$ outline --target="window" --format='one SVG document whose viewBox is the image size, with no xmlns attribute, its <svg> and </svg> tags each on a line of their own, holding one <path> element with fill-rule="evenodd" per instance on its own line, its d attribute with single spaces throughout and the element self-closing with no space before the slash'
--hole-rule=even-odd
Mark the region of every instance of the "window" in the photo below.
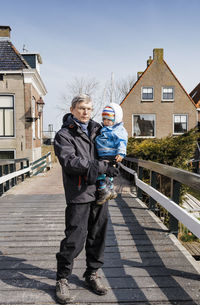
<svg viewBox="0 0 200 305">
<path fill-rule="evenodd" d="M 14 137 L 14 96 L 10 95 L 0 95 L 0 137 Z"/>
<path fill-rule="evenodd" d="M 153 87 L 142 87 L 142 101 L 153 101 L 154 97 L 153 96 Z"/>
<path fill-rule="evenodd" d="M 41 122 L 40 121 L 40 117 L 38 117 L 37 126 L 38 124 L 37 128 L 38 136 L 39 140 L 41 137 L 41 133 L 40 135 L 41 131 L 41 127 L 40 129 L 41 125 L 40 127 Z"/>
<path fill-rule="evenodd" d="M 7 151 L 0 151 L 0 159 L 14 159 L 15 157 L 15 151 L 9 151 L 11 150 Z"/>
<path fill-rule="evenodd" d="M 140 137 L 155 137 L 155 119 L 156 119 L 154 114 L 136 114 L 138 115 L 133 115 L 133 136 Z"/>
<path fill-rule="evenodd" d="M 36 126 L 35 121 L 35 109 L 36 105 L 35 100 L 33 97 L 32 100 L 31 108 L 33 121 L 32 122 L 32 136 L 34 140 L 36 136 L 35 133 Z"/>
<path fill-rule="evenodd" d="M 174 134 L 181 134 L 185 132 L 187 132 L 188 118 L 188 116 L 184 114 L 180 114 L 182 115 L 174 115 Z"/>
<path fill-rule="evenodd" d="M 174 99 L 174 88 L 172 87 L 163 87 L 162 90 L 162 100 L 165 101 L 173 101 Z"/>
</svg>

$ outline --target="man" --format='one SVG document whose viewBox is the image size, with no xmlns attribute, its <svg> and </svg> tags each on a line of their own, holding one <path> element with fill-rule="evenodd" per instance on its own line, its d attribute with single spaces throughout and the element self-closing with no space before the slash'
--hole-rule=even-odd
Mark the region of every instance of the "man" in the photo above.
<svg viewBox="0 0 200 305">
<path fill-rule="evenodd" d="M 86 260 L 86 264 L 87 268 L 83 276 L 90 289 L 99 295 L 103 295 L 107 293 L 107 289 L 102 284 L 97 274 L 97 270 L 103 265 L 106 231 L 108 218 L 108 209 L 107 202 L 102 205 L 96 205 L 96 179 L 99 174 L 116 175 L 118 170 L 104 161 L 98 161 L 96 152 L 94 139 L 99 133 L 101 126 L 91 119 L 92 105 L 91 99 L 88 95 L 82 94 L 73 98 L 71 105 L 70 112 L 63 117 L 63 125 L 60 131 L 55 135 L 54 145 L 55 153 L 62 167 L 63 181 L 67 206 L 65 214 L 65 223 L 66 227 L 65 232 L 66 237 L 61 241 L 60 250 L 56 255 L 57 261 L 57 269 L 56 298 L 59 303 L 64 304 L 70 300 L 68 278 L 72 271 L 74 257 L 75 259 L 81 251 L 85 242 Z"/>
</svg>

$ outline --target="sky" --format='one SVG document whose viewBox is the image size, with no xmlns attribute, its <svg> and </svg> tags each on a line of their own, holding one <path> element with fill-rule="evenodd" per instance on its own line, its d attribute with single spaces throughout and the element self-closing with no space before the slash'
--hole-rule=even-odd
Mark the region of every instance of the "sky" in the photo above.
<svg viewBox="0 0 200 305">
<path fill-rule="evenodd" d="M 67 85 L 77 78 L 94 79 L 98 81 L 103 89 L 105 82 L 110 82 L 112 74 L 114 81 L 130 76 L 137 77 L 137 72 L 146 70 L 146 62 L 149 56 L 153 56 L 153 48 L 164 48 L 164 59 L 188 93 L 200 82 L 200 27 L 199 22 L 200 0 L 194 0 L 70 0 L 36 0 L 32 1 L 18 0 L 12 0 L 6 1 L 0 0 L 0 25 L 9 25 L 11 29 L 11 40 L 18 51 L 22 52 L 24 44 L 29 53 L 35 52 L 41 55 L 43 63 L 41 67 L 41 76 L 47 90 L 47 94 L 44 98 L 45 105 L 44 110 L 44 130 L 48 130 L 48 125 L 52 124 L 55 131 L 59 130 L 61 126 L 63 113 L 60 107 L 70 110 L 63 96 L 68 94 L 69 87 Z"/>
</svg>

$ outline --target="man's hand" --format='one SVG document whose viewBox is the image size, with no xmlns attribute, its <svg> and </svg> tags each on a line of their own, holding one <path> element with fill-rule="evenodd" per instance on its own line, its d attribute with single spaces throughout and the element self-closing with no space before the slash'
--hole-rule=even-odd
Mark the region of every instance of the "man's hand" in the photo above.
<svg viewBox="0 0 200 305">
<path fill-rule="evenodd" d="M 120 155 L 116 155 L 115 160 L 117 162 L 121 162 L 123 159 L 124 158 Z"/>
</svg>

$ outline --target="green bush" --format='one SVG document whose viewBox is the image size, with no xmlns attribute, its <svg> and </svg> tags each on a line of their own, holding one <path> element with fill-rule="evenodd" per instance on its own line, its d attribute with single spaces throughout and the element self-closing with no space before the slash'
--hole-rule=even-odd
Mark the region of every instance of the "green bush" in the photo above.
<svg viewBox="0 0 200 305">
<path fill-rule="evenodd" d="M 200 137 L 200 133 L 197 129 L 193 129 L 182 135 L 178 136 L 170 136 L 160 139 L 138 139 L 133 137 L 128 139 L 127 154 L 128 157 L 132 157 L 138 159 L 147 160 L 183 169 L 192 171 L 193 167 L 189 160 L 193 159 L 197 145 L 196 146 L 197 141 Z M 170 191 L 171 185 L 170 180 L 165 177 L 161 175 L 157 175 L 157 186 L 160 191 L 167 196 L 170 197 Z M 169 220 L 168 213 L 160 206 L 159 210 L 159 214 L 164 216 L 164 222 L 167 226 Z M 189 191 L 189 187 L 182 185 L 181 190 L 180 203 L 181 205 L 185 193 Z M 150 184 L 150 179 L 148 171 L 144 171 L 143 181 Z M 143 200 L 148 206 L 149 202 L 149 197 L 143 191 Z M 189 234 L 184 234 L 188 240 L 195 238 Z"/>
<path fill-rule="evenodd" d="M 195 129 L 193 129 L 182 135 L 178 136 L 170 136 L 160 139 L 138 139 L 133 137 L 129 138 L 127 148 L 127 156 L 132 157 L 139 159 L 148 160 L 188 170 L 188 169 L 192 170 L 193 169 L 188 167 L 188 161 L 193 158 L 196 148 L 196 143 L 198 138 L 200 138 L 200 133 Z"/>
</svg>

